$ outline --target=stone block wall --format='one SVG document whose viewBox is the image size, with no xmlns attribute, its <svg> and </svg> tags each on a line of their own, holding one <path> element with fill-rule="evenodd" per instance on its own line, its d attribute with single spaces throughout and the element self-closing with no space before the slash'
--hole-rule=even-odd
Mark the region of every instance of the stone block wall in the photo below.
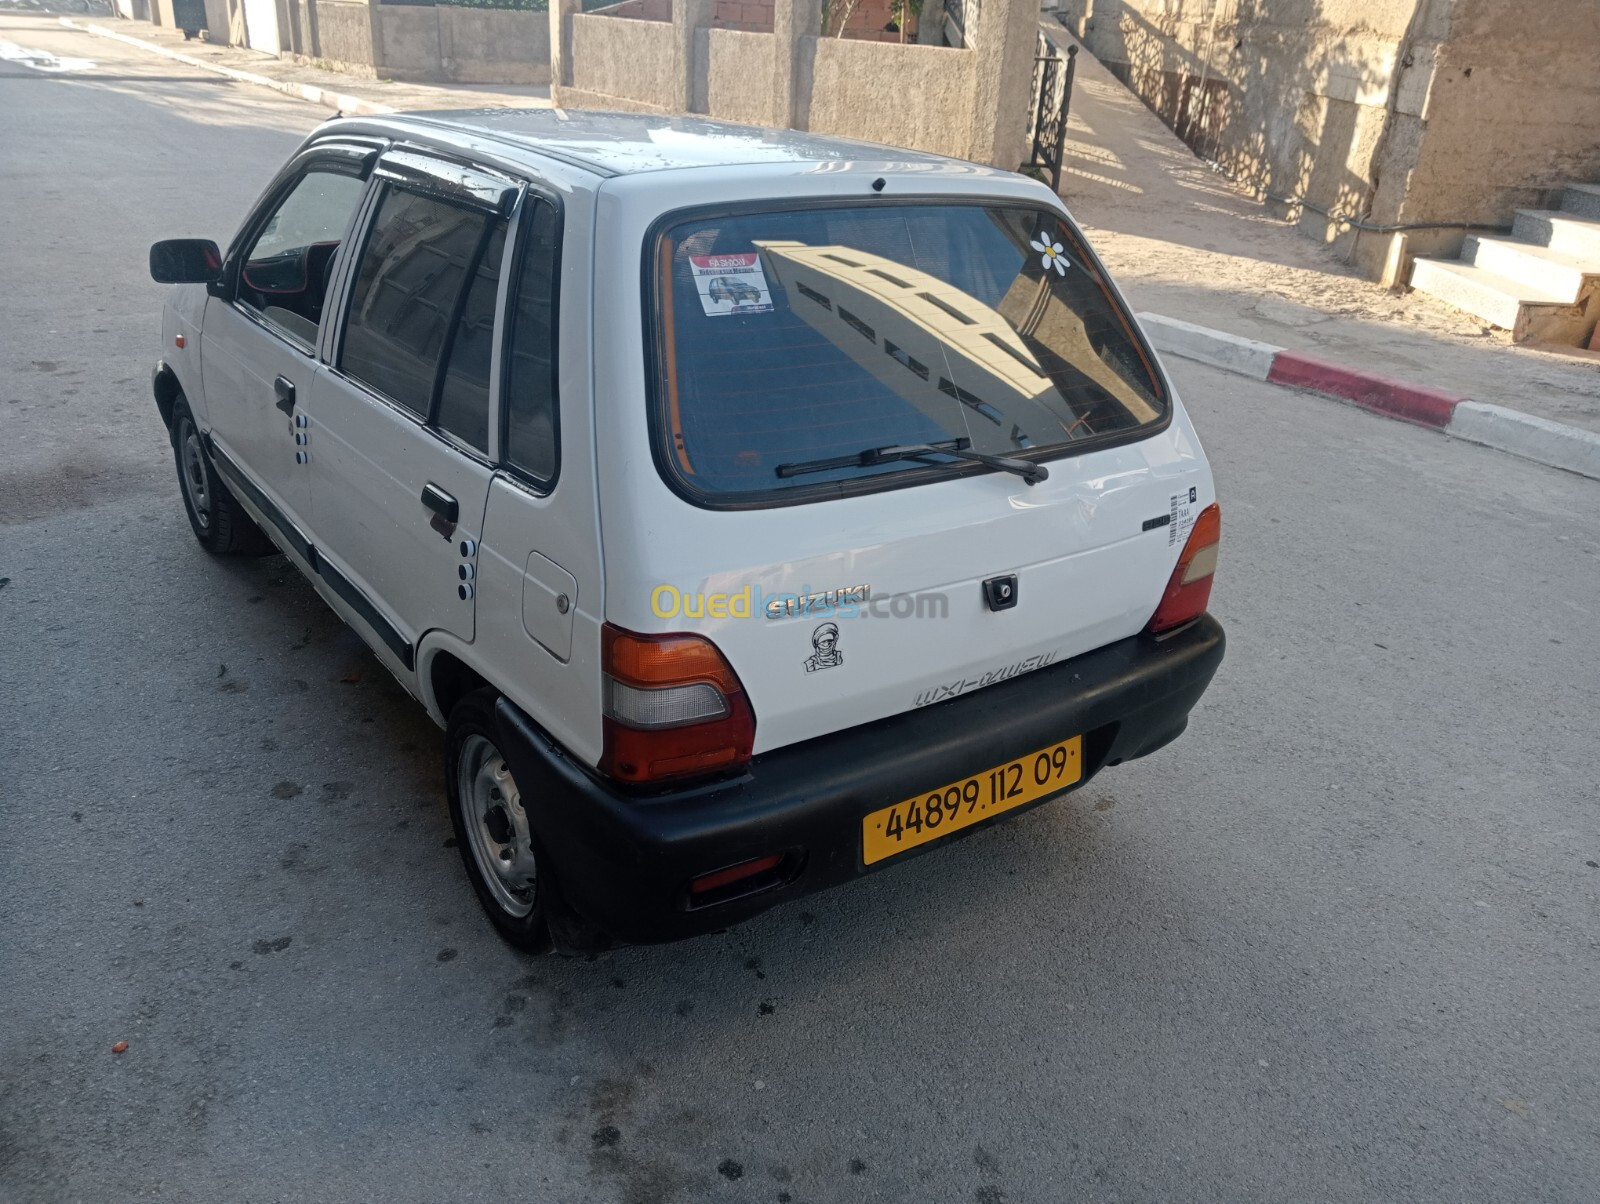
<svg viewBox="0 0 1600 1204">
<path fill-rule="evenodd" d="M 1412 164 L 1405 208 L 1407 221 L 1464 220 L 1490 222 L 1508 221 L 1515 207 L 1542 207 L 1567 182 L 1600 182 L 1600 4 L 1505 3 L 1500 0 L 1454 0 L 1448 36 L 1439 49 L 1431 74 L 1425 133 Z"/>
</svg>

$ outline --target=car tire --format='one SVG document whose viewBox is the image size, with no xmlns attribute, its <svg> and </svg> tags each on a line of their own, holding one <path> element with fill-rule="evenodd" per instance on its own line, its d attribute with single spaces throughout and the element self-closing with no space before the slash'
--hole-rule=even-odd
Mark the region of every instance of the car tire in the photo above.
<svg viewBox="0 0 1600 1204">
<path fill-rule="evenodd" d="M 454 706 L 447 721 L 445 768 L 450 812 L 457 847 L 473 889 L 492 924 L 506 942 L 528 953 L 544 953 L 552 948 L 545 897 L 552 882 L 545 870 L 545 854 L 532 828 L 528 807 L 499 748 L 500 737 L 494 715 L 498 692 L 485 688 L 467 695 Z"/>
<path fill-rule="evenodd" d="M 184 507 L 196 539 L 204 549 L 216 555 L 260 555 L 276 550 L 219 477 L 201 438 L 198 426 L 185 400 L 179 398 L 175 403 L 172 416 L 172 441 Z"/>
</svg>

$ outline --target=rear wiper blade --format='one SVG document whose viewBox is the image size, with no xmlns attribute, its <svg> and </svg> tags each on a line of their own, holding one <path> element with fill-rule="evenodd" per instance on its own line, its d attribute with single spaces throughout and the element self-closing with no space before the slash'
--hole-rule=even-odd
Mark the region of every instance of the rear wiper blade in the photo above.
<svg viewBox="0 0 1600 1204">
<path fill-rule="evenodd" d="M 970 451 L 971 440 L 965 436 L 947 442 L 894 445 L 867 449 L 854 455 L 778 465 L 775 470 L 778 477 L 782 478 L 846 467 L 864 467 L 902 460 L 944 455 L 975 462 L 1021 476 L 1027 484 L 1033 485 L 1048 478 L 1048 469 L 1043 465 L 1024 460 Z"/>
</svg>

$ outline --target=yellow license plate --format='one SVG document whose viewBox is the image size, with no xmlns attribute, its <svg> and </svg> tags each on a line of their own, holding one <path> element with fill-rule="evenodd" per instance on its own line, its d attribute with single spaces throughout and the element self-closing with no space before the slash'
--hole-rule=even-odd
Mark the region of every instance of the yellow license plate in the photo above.
<svg viewBox="0 0 1600 1204">
<path fill-rule="evenodd" d="M 1082 775 L 1081 736 L 1076 736 L 982 772 L 866 815 L 863 820 L 863 861 L 868 865 L 919 846 L 999 814 L 1044 797 L 1079 781 Z"/>
</svg>

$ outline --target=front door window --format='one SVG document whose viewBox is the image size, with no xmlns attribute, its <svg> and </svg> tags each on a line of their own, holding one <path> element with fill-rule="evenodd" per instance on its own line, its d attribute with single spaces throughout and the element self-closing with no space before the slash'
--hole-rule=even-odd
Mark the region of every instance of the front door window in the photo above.
<svg viewBox="0 0 1600 1204">
<path fill-rule="evenodd" d="M 299 178 L 258 233 L 243 260 L 237 295 L 239 304 L 279 332 L 309 350 L 315 346 L 329 290 L 333 260 L 366 186 L 363 180 L 353 176 L 314 168 Z"/>
</svg>

